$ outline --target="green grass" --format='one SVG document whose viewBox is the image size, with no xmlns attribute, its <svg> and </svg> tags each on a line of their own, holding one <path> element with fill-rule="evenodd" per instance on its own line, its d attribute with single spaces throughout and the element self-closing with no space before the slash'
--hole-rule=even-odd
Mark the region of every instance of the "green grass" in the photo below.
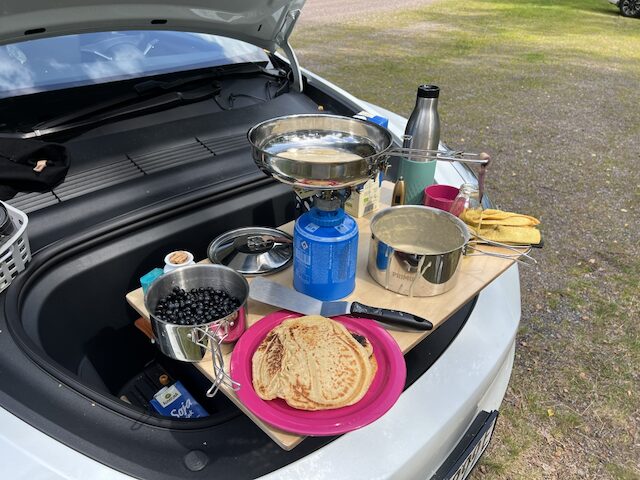
<svg viewBox="0 0 640 480">
<path fill-rule="evenodd" d="M 408 114 L 411 107 L 412 91 L 416 81 L 427 80 L 442 84 L 445 76 L 464 74 L 465 63 L 484 64 L 485 68 L 476 74 L 483 77 L 496 75 L 499 90 L 505 70 L 513 71 L 514 63 L 551 63 L 586 66 L 590 70 L 597 71 L 603 62 L 610 67 L 636 72 L 640 69 L 640 51 L 637 47 L 638 31 L 637 21 L 619 17 L 614 7 L 609 7 L 604 0 L 508 2 L 472 0 L 464 4 L 464 9 L 452 8 L 449 2 L 442 2 L 420 10 L 381 15 L 362 24 L 354 22 L 347 25 L 323 26 L 302 30 L 294 35 L 294 45 L 300 53 L 304 64 L 319 65 L 325 75 L 339 84 L 347 85 L 364 99 L 381 101 L 376 95 L 379 90 L 389 90 L 390 77 L 394 77 L 397 95 L 383 98 L 383 105 Z M 512 87 L 548 87 L 527 74 L 508 78 Z M 336 49 L 338 54 L 348 55 L 349 62 L 335 62 Z M 452 96 L 461 93 L 453 84 L 451 92 L 442 92 Z M 327 39 L 322 50 L 318 49 L 318 38 Z M 305 62 L 305 55 L 311 51 L 311 62 Z M 368 83 L 361 83 L 365 77 Z"/>
<path fill-rule="evenodd" d="M 640 231 L 638 211 L 640 202 L 640 95 L 640 20 L 623 18 L 606 0 L 470 0 L 463 3 L 444 0 L 417 10 L 386 12 L 352 19 L 340 25 L 319 25 L 298 29 L 292 41 L 304 66 L 360 97 L 407 116 L 412 108 L 418 83 L 435 83 L 441 87 L 440 109 L 443 139 L 456 148 L 490 151 L 495 159 L 487 181 L 489 194 L 501 207 L 541 217 L 545 248 L 533 253 L 541 263 L 535 268 L 521 271 L 523 310 L 514 370 L 493 442 L 474 478 L 574 478 L 617 479 L 640 478 L 638 463 L 640 436 Z"/>
<path fill-rule="evenodd" d="M 622 467 L 616 464 L 607 464 L 607 470 L 611 473 L 614 478 L 621 480 L 638 480 L 638 474 L 629 468 Z"/>
</svg>

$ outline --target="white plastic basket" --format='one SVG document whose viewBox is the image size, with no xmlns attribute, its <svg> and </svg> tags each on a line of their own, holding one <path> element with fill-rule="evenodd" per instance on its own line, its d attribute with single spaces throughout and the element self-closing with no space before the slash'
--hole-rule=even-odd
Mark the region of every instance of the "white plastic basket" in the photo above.
<svg viewBox="0 0 640 480">
<path fill-rule="evenodd" d="M 6 289 L 17 275 L 26 268 L 27 263 L 31 260 L 31 255 L 29 243 L 26 233 L 28 218 L 26 214 L 19 210 L 3 202 L 4 207 L 6 208 L 17 231 L 11 237 L 0 245 L 0 292 Z"/>
</svg>

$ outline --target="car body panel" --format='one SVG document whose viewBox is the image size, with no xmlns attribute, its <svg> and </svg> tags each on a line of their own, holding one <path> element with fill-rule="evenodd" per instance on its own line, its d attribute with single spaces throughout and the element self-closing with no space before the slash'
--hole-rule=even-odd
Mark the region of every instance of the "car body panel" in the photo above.
<svg viewBox="0 0 640 480">
<path fill-rule="evenodd" d="M 286 34 L 294 25 L 298 15 L 289 15 L 301 9 L 306 0 L 272 0 L 268 2 L 260 0 L 200 0 L 180 1 L 144 0 L 111 2 L 100 0 L 61 0 L 54 2 L 47 0 L 4 0 L 2 6 L 0 28 L 0 45 L 18 42 L 31 39 L 100 31 L 157 29 L 206 33 L 226 36 L 248 42 L 272 51 L 286 42 Z"/>
<path fill-rule="evenodd" d="M 3 478 L 10 478 L 14 480 L 28 479 L 59 480 L 66 479 L 119 480 L 131 479 L 132 477 L 120 473 L 72 449 L 43 433 L 4 409 L 0 407 L 0 462 L 2 466 Z"/>
</svg>

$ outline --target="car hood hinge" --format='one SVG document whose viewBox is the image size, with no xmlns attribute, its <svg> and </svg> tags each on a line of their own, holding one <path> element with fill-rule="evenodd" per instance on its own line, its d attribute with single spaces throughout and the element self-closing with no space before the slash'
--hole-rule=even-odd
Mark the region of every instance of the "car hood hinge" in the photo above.
<svg viewBox="0 0 640 480">
<path fill-rule="evenodd" d="M 298 92 L 302 92 L 303 88 L 302 75 L 297 57 L 289 42 L 289 38 L 300 14 L 301 10 L 298 9 L 288 11 L 286 19 L 276 37 L 276 42 L 283 51 L 290 64 L 293 76 L 292 88 Z"/>
</svg>

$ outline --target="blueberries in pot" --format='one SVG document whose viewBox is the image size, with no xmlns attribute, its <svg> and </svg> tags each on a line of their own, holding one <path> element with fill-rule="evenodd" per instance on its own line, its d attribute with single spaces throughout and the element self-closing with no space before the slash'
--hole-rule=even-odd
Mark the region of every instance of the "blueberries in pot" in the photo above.
<svg viewBox="0 0 640 480">
<path fill-rule="evenodd" d="M 240 305 L 240 299 L 231 296 L 225 291 L 208 287 L 192 289 L 188 292 L 176 286 L 172 292 L 158 302 L 154 314 L 158 318 L 169 323 L 181 325 L 194 325 L 211 322 L 224 317 L 234 312 Z"/>
</svg>

